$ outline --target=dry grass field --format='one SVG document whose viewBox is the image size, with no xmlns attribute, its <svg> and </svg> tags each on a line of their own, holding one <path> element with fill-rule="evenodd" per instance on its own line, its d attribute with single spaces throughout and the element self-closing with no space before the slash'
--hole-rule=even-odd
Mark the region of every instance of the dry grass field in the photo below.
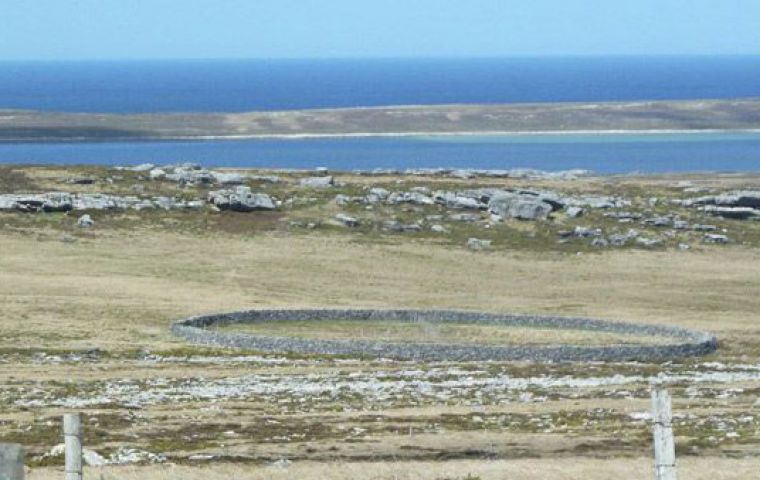
<svg viewBox="0 0 760 480">
<path fill-rule="evenodd" d="M 266 213 L 239 214 L 238 228 L 215 228 L 235 218 L 225 213 L 208 221 L 214 228 L 174 213 L 98 214 L 95 228 L 75 232 L 69 225 L 76 219 L 56 213 L 46 217 L 0 212 L 0 440 L 27 445 L 31 480 L 60 477 L 62 459 L 45 454 L 60 441 L 60 415 L 66 411 L 81 411 L 85 417 L 85 445 L 107 458 L 141 457 L 138 464 L 90 469 L 89 478 L 118 479 L 270 478 L 447 480 L 544 478 L 645 479 L 651 474 L 651 442 L 647 418 L 650 384 L 665 382 L 673 393 L 680 474 L 689 479 L 754 479 L 760 456 L 760 333 L 756 324 L 760 305 L 760 250 L 751 243 L 689 249 L 628 249 L 574 252 L 543 247 L 497 248 L 482 253 L 423 236 L 404 237 L 337 230 L 289 231 Z M 270 354 L 202 348 L 180 342 L 169 335 L 169 323 L 185 316 L 260 307 L 334 307 L 447 308 L 502 312 L 573 315 L 680 326 L 711 331 L 720 338 L 720 350 L 710 357 L 659 363 L 575 364 L 410 362 Z M 662 178 L 654 177 L 635 189 L 664 189 Z M 40 173 L 28 176 L 38 185 L 45 181 Z M 309 217 L 307 207 L 291 215 Z M 633 189 L 628 178 L 618 187 Z"/>
<path fill-rule="evenodd" d="M 252 468 L 237 465 L 214 468 L 166 467 L 91 469 L 85 472 L 85 477 L 126 480 L 140 480 L 148 478 L 158 480 L 205 480 L 211 478 L 250 480 L 300 480 L 304 479 L 323 480 L 428 480 L 466 478 L 488 480 L 579 480 L 638 479 L 649 478 L 651 469 L 650 460 L 641 458 L 626 459 L 597 460 L 559 459 L 555 460 L 535 459 L 504 461 L 482 460 L 476 461 L 424 462 L 379 462 L 324 464 L 306 463 L 287 468 L 276 467 Z M 690 458 L 680 464 L 679 475 L 690 480 L 732 480 L 756 478 L 757 466 L 755 460 L 704 459 Z M 60 472 L 49 468 L 31 474 L 28 480 L 52 480 L 60 478 Z"/>
</svg>

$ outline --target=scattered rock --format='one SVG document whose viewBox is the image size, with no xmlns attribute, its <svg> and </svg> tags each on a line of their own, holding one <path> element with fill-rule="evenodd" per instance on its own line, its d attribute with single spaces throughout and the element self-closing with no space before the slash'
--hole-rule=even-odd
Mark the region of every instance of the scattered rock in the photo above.
<svg viewBox="0 0 760 480">
<path fill-rule="evenodd" d="M 319 177 L 309 177 L 300 179 L 299 183 L 302 187 L 313 188 L 328 188 L 334 186 L 334 180 L 332 176 L 323 176 Z"/>
<path fill-rule="evenodd" d="M 77 222 L 78 227 L 83 228 L 89 228 L 93 226 L 94 226 L 94 221 L 89 214 L 85 214 L 80 217 Z"/>
<path fill-rule="evenodd" d="M 572 234 L 576 237 L 588 238 L 593 237 L 600 237 L 602 234 L 602 230 L 598 228 L 594 229 L 586 227 L 580 226 L 576 226 Z"/>
<path fill-rule="evenodd" d="M 340 213 L 335 215 L 335 219 L 343 225 L 352 228 L 360 226 L 360 221 L 353 217 Z"/>
<path fill-rule="evenodd" d="M 696 231 L 708 232 L 715 231 L 717 230 L 717 226 L 714 225 L 696 224 L 692 226 L 692 229 Z"/>
<path fill-rule="evenodd" d="M 620 247 L 625 246 L 629 239 L 628 235 L 618 234 L 613 234 L 608 236 L 608 240 L 609 244 L 616 247 Z"/>
<path fill-rule="evenodd" d="M 540 200 L 533 196 L 527 195 L 514 195 L 506 194 L 491 198 L 488 204 L 489 211 L 503 218 L 514 218 L 524 220 L 535 220 L 546 219 L 553 209 L 551 205 Z"/>
<path fill-rule="evenodd" d="M 215 182 L 224 185 L 240 185 L 244 183 L 245 179 L 243 175 L 236 173 L 229 173 L 211 172 L 211 176 L 212 176 Z"/>
<path fill-rule="evenodd" d="M 487 250 L 491 248 L 492 241 L 474 238 L 469 238 L 467 242 L 467 247 L 472 250 L 477 251 Z"/>
<path fill-rule="evenodd" d="M 658 216 L 649 218 L 643 220 L 643 223 L 649 225 L 657 227 L 666 227 L 672 225 L 672 219 L 668 217 L 664 216 Z"/>
<path fill-rule="evenodd" d="M 724 244 L 728 243 L 729 239 L 726 235 L 718 234 L 712 234 L 708 233 L 704 235 L 703 240 L 705 243 Z"/>
<path fill-rule="evenodd" d="M 760 216 L 760 211 L 750 207 L 733 207 L 713 206 L 709 205 L 704 207 L 704 211 L 709 214 L 730 219 L 745 220 Z"/>
<path fill-rule="evenodd" d="M 636 243 L 641 246 L 649 248 L 654 247 L 661 245 L 662 241 L 658 239 L 652 239 L 644 237 L 639 237 L 637 238 L 636 239 Z"/>
<path fill-rule="evenodd" d="M 424 194 L 417 192 L 394 192 L 387 196 L 386 203 L 393 205 L 404 203 L 410 203 L 416 205 L 432 205 L 435 203 L 432 198 Z"/>
<path fill-rule="evenodd" d="M 449 208 L 462 209 L 480 209 L 485 208 L 485 204 L 482 203 L 475 198 L 467 195 L 463 195 L 455 192 L 441 191 L 436 191 L 433 196 L 434 203 L 437 203 L 445 206 Z"/>
<path fill-rule="evenodd" d="M 688 222 L 683 220 L 674 220 L 673 224 L 673 228 L 679 230 L 684 230 L 689 229 L 690 226 Z"/>
<path fill-rule="evenodd" d="M 439 224 L 435 224 L 430 227 L 431 231 L 435 233 L 449 233 L 449 230 L 443 226 Z"/>
<path fill-rule="evenodd" d="M 391 220 L 383 222 L 382 229 L 385 231 L 401 233 L 414 232 L 420 232 L 423 228 L 418 224 L 401 224 L 400 222 Z"/>
<path fill-rule="evenodd" d="M 449 215 L 449 219 L 454 221 L 467 222 L 476 222 L 481 220 L 483 218 L 479 214 L 469 213 L 460 213 L 458 214 L 453 214 Z"/>
<path fill-rule="evenodd" d="M 252 193 L 250 188 L 245 186 L 240 186 L 231 190 L 220 190 L 208 192 L 208 202 L 212 204 L 221 210 L 228 210 L 240 212 L 248 212 L 258 210 L 274 210 L 276 207 L 271 197 L 262 193 Z"/>
<path fill-rule="evenodd" d="M 575 218 L 579 217 L 583 215 L 585 211 L 582 207 L 572 206 L 567 208 L 566 213 L 568 217 Z"/>
<path fill-rule="evenodd" d="M 163 179 L 167 174 L 168 173 L 164 170 L 160 168 L 155 168 L 151 170 L 150 169 L 149 175 L 150 179 L 155 181 Z"/>
<path fill-rule="evenodd" d="M 146 163 L 130 167 L 120 166 L 115 167 L 116 170 L 130 171 L 135 172 L 145 172 L 149 171 L 155 167 L 155 165 L 151 163 Z"/>
<path fill-rule="evenodd" d="M 343 194 L 337 194 L 334 200 L 336 204 L 340 206 L 344 206 L 351 202 L 351 198 L 347 195 Z"/>
<path fill-rule="evenodd" d="M 369 194 L 377 197 L 381 200 L 383 200 L 387 198 L 390 194 L 390 193 L 387 189 L 379 187 L 374 187 L 369 189 Z"/>
</svg>

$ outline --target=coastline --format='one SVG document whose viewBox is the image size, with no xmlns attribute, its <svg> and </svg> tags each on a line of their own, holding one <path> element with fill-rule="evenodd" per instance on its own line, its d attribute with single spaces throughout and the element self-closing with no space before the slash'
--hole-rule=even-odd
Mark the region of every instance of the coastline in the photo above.
<svg viewBox="0 0 760 480">
<path fill-rule="evenodd" d="M 259 134 L 223 135 L 153 136 L 91 137 L 87 136 L 73 137 L 38 137 L 0 138 L 0 144 L 65 143 L 107 143 L 172 142 L 233 141 L 256 140 L 297 140 L 385 138 L 445 138 L 468 137 L 472 138 L 483 137 L 561 137 L 586 136 L 593 137 L 616 136 L 656 136 L 679 135 L 760 135 L 760 128 L 749 128 L 747 129 L 659 129 L 637 130 L 616 129 L 606 130 L 548 130 L 526 131 L 469 131 L 363 132 L 335 133 L 281 133 Z"/>
<path fill-rule="evenodd" d="M 760 99 L 735 99 L 730 100 L 656 101 L 593 103 L 563 103 L 533 104 L 400 106 L 235 113 L 187 113 L 109 114 L 0 110 L 0 142 L 109 141 L 114 142 L 139 141 L 163 141 L 350 138 L 414 137 L 533 136 L 703 134 L 760 133 Z"/>
</svg>

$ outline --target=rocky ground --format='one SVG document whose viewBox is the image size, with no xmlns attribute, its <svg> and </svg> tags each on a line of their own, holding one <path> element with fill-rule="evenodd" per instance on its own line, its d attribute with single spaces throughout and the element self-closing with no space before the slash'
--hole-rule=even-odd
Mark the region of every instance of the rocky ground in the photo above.
<svg viewBox="0 0 760 480">
<path fill-rule="evenodd" d="M 648 466 L 651 449 L 648 412 L 651 384 L 666 384 L 673 393 L 678 453 L 685 463 L 710 459 L 699 470 L 756 462 L 760 455 L 760 342 L 755 324 L 759 306 L 760 176 L 739 174 L 599 177 L 586 172 L 481 171 L 333 172 L 204 170 L 198 166 L 144 166 L 119 169 L 100 167 L 0 167 L 0 338 L 0 441 L 24 443 L 29 451 L 32 479 L 60 467 L 60 416 L 74 409 L 84 413 L 89 463 L 142 468 L 176 465 L 293 469 L 336 462 L 433 462 L 452 466 L 448 477 L 414 477 L 463 479 L 477 470 L 469 461 L 532 459 L 581 462 L 635 459 Z M 720 349 L 710 357 L 651 363 L 411 362 L 318 356 L 263 355 L 257 352 L 208 349 L 186 345 L 168 335 L 171 321 L 192 315 L 251 307 L 308 307 L 445 308 L 583 316 L 672 325 L 711 331 L 719 337 Z M 120 478 L 118 469 L 103 467 L 104 478 Z M 502 478 L 484 471 L 481 478 Z"/>
<path fill-rule="evenodd" d="M 665 177 L 595 177 L 588 171 L 544 172 L 525 170 L 488 171 L 452 170 L 372 171 L 331 174 L 325 170 L 272 172 L 214 171 L 187 164 L 161 167 L 150 165 L 112 169 L 92 168 L 64 172 L 49 168 L 28 169 L 25 173 L 5 167 L 0 175 L 22 177 L 20 184 L 6 179 L 5 192 L 0 191 L 0 212 L 26 212 L 30 216 L 4 216 L 8 226 L 34 222 L 67 227 L 67 221 L 80 227 L 117 228 L 138 221 L 182 222 L 185 228 L 219 228 L 244 232 L 246 228 L 289 230 L 345 230 L 371 241 L 398 235 L 456 244 L 475 250 L 524 248 L 566 251 L 633 247 L 687 249 L 718 244 L 755 245 L 760 238 L 760 178 L 726 175 L 697 177 L 693 180 L 678 180 Z"/>
</svg>

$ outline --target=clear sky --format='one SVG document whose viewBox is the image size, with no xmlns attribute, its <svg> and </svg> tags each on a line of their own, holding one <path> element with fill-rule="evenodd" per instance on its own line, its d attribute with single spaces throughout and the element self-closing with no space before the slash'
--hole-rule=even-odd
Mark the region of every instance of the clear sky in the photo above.
<svg viewBox="0 0 760 480">
<path fill-rule="evenodd" d="M 0 0 L 0 60 L 47 59 L 198 58 L 265 58 L 459 56 L 662 54 L 760 54 L 760 0 Z"/>
</svg>

